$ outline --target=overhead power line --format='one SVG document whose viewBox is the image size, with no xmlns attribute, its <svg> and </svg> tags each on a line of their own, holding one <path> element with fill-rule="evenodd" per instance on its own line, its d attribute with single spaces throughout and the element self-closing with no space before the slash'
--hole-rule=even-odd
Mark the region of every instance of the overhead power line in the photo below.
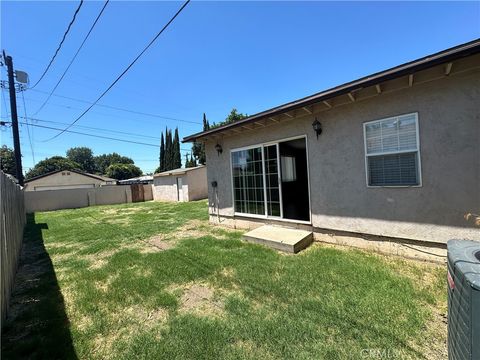
<svg viewBox="0 0 480 360">
<path fill-rule="evenodd" d="M 187 0 L 180 8 L 175 14 L 164 26 L 155 36 L 148 44 L 137 56 L 125 69 L 107 88 L 89 107 L 68 126 L 62 130 L 54 136 L 45 141 L 49 141 L 59 136 L 65 132 L 78 121 L 86 114 L 88 113 L 90 109 L 98 103 L 110 90 L 130 69 L 138 60 L 151 46 L 157 39 L 168 27 L 183 10 L 187 6 L 191 0 Z"/>
<path fill-rule="evenodd" d="M 109 0 L 106 0 L 105 3 L 90 28 L 84 39 L 77 50 L 75 54 L 71 60 L 69 64 L 44 102 L 34 114 L 35 115 L 39 113 L 44 107 L 48 102 L 55 91 L 60 84 L 78 55 L 81 50 L 95 27 L 98 21 L 102 15 L 105 9 L 109 2 Z"/>
<path fill-rule="evenodd" d="M 33 161 L 35 164 L 35 157 L 33 145 L 33 139 L 32 141 L 33 135 L 33 128 L 32 130 L 32 134 L 30 133 L 30 129 L 28 125 L 28 120 L 26 106 L 24 95 L 22 90 L 21 94 L 22 94 L 23 105 L 24 109 L 24 113 L 27 123 L 27 133 Z"/>
<path fill-rule="evenodd" d="M 64 34 L 62 39 L 57 48 L 52 58 L 44 71 L 41 76 L 37 81 L 31 88 L 35 88 L 38 84 L 44 77 L 50 68 L 53 62 L 60 50 L 72 26 L 76 19 L 76 17 L 82 6 L 84 1 L 82 0 L 81 0 L 74 14 L 72 19 L 69 24 Z"/>
<path fill-rule="evenodd" d="M 156 137 L 147 135 L 139 134 L 128 132 L 109 129 L 101 128 L 87 126 L 77 125 L 73 125 L 77 128 L 88 130 L 102 131 L 119 134 L 125 135 L 132 136 L 147 138 L 159 141 L 159 137 Z M 23 117 L 19 117 L 21 118 L 25 118 L 23 119 L 28 120 L 49 123 L 63 125 L 68 125 L 68 123 L 54 121 L 50 120 L 46 120 L 32 117 L 27 118 Z"/>
<path fill-rule="evenodd" d="M 155 144 L 140 142 L 135 141 L 104 136 L 86 133 L 69 130 L 61 129 L 61 128 L 45 126 L 36 124 L 31 124 L 31 126 L 52 130 L 62 130 L 69 133 L 87 136 L 104 139 L 122 142 L 136 144 L 154 147 L 159 147 L 159 145 Z M 23 125 L 27 125 L 27 123 L 25 122 L 18 122 Z"/>
<path fill-rule="evenodd" d="M 115 141 L 134 144 L 149 146 L 158 148 L 161 147 L 157 144 L 148 143 L 135 141 L 105 136 L 81 132 L 70 130 L 65 130 L 65 132 L 80 135 L 98 138 Z M 35 124 L 29 124 L 26 122 L 19 122 L 19 124 L 24 125 L 28 125 L 40 128 L 51 130 L 63 130 L 59 128 Z M 1 122 L 1 126 L 12 122 L 7 121 L 5 122 Z M 186 151 L 191 151 L 191 149 L 182 148 L 179 150 Z"/>
<path fill-rule="evenodd" d="M 10 115 L 8 110 L 8 106 L 6 100 L 5 94 L 4 93 L 4 89 L 2 88 L 1 90 L 4 106 L 6 114 L 6 116 L 9 116 Z"/>
<path fill-rule="evenodd" d="M 72 77 L 74 77 L 78 79 L 82 78 L 84 80 L 88 80 L 89 84 L 92 83 L 100 84 L 102 82 L 97 78 L 92 76 L 88 76 L 83 73 L 81 74 L 77 72 L 71 72 L 70 70 L 69 74 L 70 76 L 68 81 L 76 84 L 82 86 L 86 87 L 85 83 L 83 82 L 77 81 L 72 79 Z M 20 57 L 25 59 L 33 63 L 37 66 L 40 61 L 39 59 L 33 58 L 29 56 L 19 55 L 21 54 L 16 53 L 16 57 Z M 135 89 L 129 88 L 130 89 L 124 91 L 130 93 L 130 92 L 134 93 L 143 97 L 150 96 L 152 96 L 151 92 L 148 96 L 145 92 L 142 92 L 138 90 L 140 89 Z"/>
<path fill-rule="evenodd" d="M 157 118 L 174 121 L 181 122 L 196 124 L 201 124 L 201 122 L 182 119 L 171 117 L 150 113 L 133 110 L 109 105 L 96 103 L 89 101 L 72 97 L 62 95 L 58 94 L 53 94 L 53 96 L 66 99 L 89 104 L 93 104 L 96 106 L 115 110 L 122 111 L 139 115 L 147 116 Z M 36 89 L 29 89 L 36 92 L 48 94 L 48 92 Z"/>
</svg>

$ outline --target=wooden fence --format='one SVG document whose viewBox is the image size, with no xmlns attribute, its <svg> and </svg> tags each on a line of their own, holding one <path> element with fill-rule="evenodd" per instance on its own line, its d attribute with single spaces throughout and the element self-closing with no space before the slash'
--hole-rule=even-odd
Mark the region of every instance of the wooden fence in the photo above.
<svg viewBox="0 0 480 360">
<path fill-rule="evenodd" d="M 24 199 L 24 192 L 20 187 L 0 170 L 0 230 L 1 262 L 1 323 L 3 323 L 7 313 L 9 302 L 14 280 L 23 239 L 23 234 L 26 221 Z"/>
</svg>

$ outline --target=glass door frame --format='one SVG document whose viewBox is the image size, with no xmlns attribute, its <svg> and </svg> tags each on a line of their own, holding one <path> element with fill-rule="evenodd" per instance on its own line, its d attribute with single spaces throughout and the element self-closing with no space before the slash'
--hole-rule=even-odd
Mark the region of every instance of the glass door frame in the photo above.
<svg viewBox="0 0 480 360">
<path fill-rule="evenodd" d="M 282 192 L 281 173 L 281 169 L 279 149 L 279 142 L 273 143 L 267 143 L 261 145 L 262 149 L 262 159 L 263 173 L 264 193 L 265 211 L 265 215 L 267 218 L 278 219 L 283 219 L 283 209 Z M 265 164 L 265 147 L 276 146 L 277 173 L 279 197 L 280 216 L 268 215 L 268 201 L 267 190 L 268 192 L 267 185 L 267 176 Z"/>
<path fill-rule="evenodd" d="M 229 154 L 230 178 L 231 183 L 232 205 L 235 217 L 236 216 L 267 219 L 306 224 L 311 224 L 312 217 L 311 208 L 310 176 L 308 153 L 308 139 L 306 135 L 300 135 L 283 139 L 236 148 L 230 149 Z M 283 205 L 282 190 L 280 152 L 280 143 L 298 139 L 305 139 L 305 148 L 307 164 L 308 195 L 309 205 L 309 221 L 302 220 L 288 219 L 283 218 Z M 235 195 L 233 171 L 233 167 L 232 154 L 235 152 L 252 149 L 261 147 L 264 195 L 265 215 L 245 213 L 235 211 Z M 268 215 L 267 194 L 265 163 L 265 147 L 271 146 L 276 145 L 277 159 L 277 169 L 279 186 L 280 216 L 276 216 Z"/>
</svg>

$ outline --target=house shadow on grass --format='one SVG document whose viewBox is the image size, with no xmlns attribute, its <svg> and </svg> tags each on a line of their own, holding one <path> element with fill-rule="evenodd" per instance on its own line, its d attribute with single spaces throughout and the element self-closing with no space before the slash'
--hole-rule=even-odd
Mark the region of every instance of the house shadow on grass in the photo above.
<svg viewBox="0 0 480 360">
<path fill-rule="evenodd" d="M 35 214 L 28 214 L 24 237 L 24 241 L 7 318 L 2 330 L 1 359 L 22 359 L 26 358 L 41 359 L 77 359 L 71 337 L 69 321 L 66 314 L 63 297 L 60 290 L 51 260 L 44 246 L 42 229 L 48 229 L 48 225 L 44 223 L 35 223 Z"/>
</svg>

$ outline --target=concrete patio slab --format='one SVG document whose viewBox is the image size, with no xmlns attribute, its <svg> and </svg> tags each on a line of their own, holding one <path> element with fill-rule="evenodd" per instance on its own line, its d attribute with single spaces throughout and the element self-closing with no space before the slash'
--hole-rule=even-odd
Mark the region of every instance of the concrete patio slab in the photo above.
<svg viewBox="0 0 480 360">
<path fill-rule="evenodd" d="M 278 226 L 264 225 L 243 235 L 244 240 L 250 242 L 264 245 L 282 251 L 292 253 L 296 253 L 310 245 L 313 240 L 313 233 L 308 231 L 288 228 Z"/>
</svg>

